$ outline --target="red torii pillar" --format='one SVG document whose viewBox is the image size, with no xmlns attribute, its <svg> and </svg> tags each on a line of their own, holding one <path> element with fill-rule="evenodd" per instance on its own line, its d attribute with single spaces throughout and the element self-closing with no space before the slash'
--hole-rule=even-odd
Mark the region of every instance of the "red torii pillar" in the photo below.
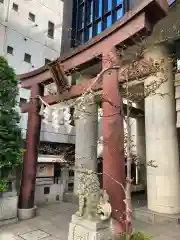
<svg viewBox="0 0 180 240">
<path fill-rule="evenodd" d="M 38 150 L 40 137 L 41 121 L 41 117 L 39 114 L 40 107 L 39 100 L 37 97 L 38 95 L 42 96 L 44 90 L 42 86 L 37 84 L 32 86 L 31 91 L 31 95 L 28 112 L 28 120 L 26 138 L 26 150 L 24 154 L 23 161 L 23 166 L 19 197 L 18 208 L 18 215 L 19 219 L 28 219 L 34 217 L 36 212 L 36 209 L 34 205 L 35 186 L 36 182 L 36 173 L 38 154 Z"/>
<path fill-rule="evenodd" d="M 121 183 L 124 187 L 125 183 L 125 171 L 124 148 L 124 134 L 123 117 L 121 113 L 121 107 L 123 103 L 122 97 L 121 97 L 119 92 L 118 75 L 118 70 L 113 70 L 104 73 L 103 78 L 103 100 L 102 105 L 103 111 L 102 124 L 103 146 L 103 189 L 106 190 L 110 197 L 110 201 L 112 205 L 112 217 L 120 223 L 124 221 L 125 205 L 123 201 L 125 198 L 125 194 L 121 186 L 117 182 Z M 103 55 L 102 60 L 102 65 L 103 69 L 113 66 L 115 62 L 118 66 L 118 63 L 116 53 L 114 49 L 110 51 Z M 122 223 L 120 228 L 124 228 L 124 223 Z"/>
</svg>

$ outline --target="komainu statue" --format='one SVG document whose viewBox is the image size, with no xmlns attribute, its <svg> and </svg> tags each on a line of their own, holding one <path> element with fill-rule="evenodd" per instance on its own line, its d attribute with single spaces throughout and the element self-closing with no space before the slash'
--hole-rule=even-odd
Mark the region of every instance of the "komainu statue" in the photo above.
<svg viewBox="0 0 180 240">
<path fill-rule="evenodd" d="M 90 170 L 84 169 L 80 172 L 79 177 L 79 183 L 78 187 L 77 192 L 79 199 L 79 207 L 78 212 L 76 212 L 77 217 L 81 217 L 94 221 L 102 221 L 107 220 L 110 218 L 112 210 L 109 201 L 109 197 L 106 191 L 101 191 L 100 188 L 99 179 L 97 175 L 97 174 Z"/>
</svg>

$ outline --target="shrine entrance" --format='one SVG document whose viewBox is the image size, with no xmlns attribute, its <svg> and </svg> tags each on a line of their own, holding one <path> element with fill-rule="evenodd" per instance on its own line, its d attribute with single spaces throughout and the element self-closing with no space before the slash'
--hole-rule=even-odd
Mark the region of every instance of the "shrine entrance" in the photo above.
<svg viewBox="0 0 180 240">
<path fill-rule="evenodd" d="M 97 170 L 98 112 L 98 106 L 101 102 L 102 110 L 103 163 L 102 183 L 103 187 L 109 194 L 112 206 L 112 217 L 119 221 L 125 211 L 125 206 L 123 201 L 125 197 L 124 191 L 120 185 L 115 183 L 120 182 L 124 187 L 125 183 L 124 131 L 124 117 L 127 113 L 127 104 L 123 102 L 124 97 L 121 91 L 123 84 L 126 84 L 126 75 L 121 67 L 119 50 L 122 44 L 128 46 L 133 44 L 134 40 L 137 41 L 137 34 L 141 37 L 147 30 L 147 20 L 145 16 L 150 16 L 152 9 L 162 10 L 159 4 L 153 0 L 153 4 L 149 3 L 138 12 L 125 16 L 106 31 L 100 34 L 86 44 L 75 49 L 72 53 L 53 62 L 46 66 L 27 74 L 18 77 L 21 81 L 21 87 L 32 90 L 29 103 L 23 104 L 21 108 L 22 112 L 28 112 L 28 126 L 26 138 L 26 151 L 24 155 L 23 168 L 18 208 L 20 218 L 29 218 L 34 216 L 35 212 L 34 199 L 34 195 L 38 149 L 41 124 L 40 110 L 42 105 L 46 106 L 44 113 L 47 118 L 51 109 L 54 117 L 54 126 L 59 124 L 59 111 L 63 112 L 61 119 L 67 128 L 67 131 L 71 130 L 71 115 L 75 116 L 76 134 L 75 161 L 75 167 L 84 164 L 86 168 L 93 170 Z M 145 78 L 150 74 L 147 70 L 143 58 L 137 61 L 140 67 L 137 71 L 133 72 L 129 78 L 131 83 L 138 78 Z M 144 116 L 144 111 L 139 107 L 131 107 L 130 117 Z M 56 90 L 56 94 L 49 94 L 45 95 L 45 86 L 55 82 Z M 76 191 L 77 177 L 75 172 L 74 191 Z M 151 27 L 156 22 L 149 19 Z M 50 107 L 58 103 L 60 103 L 59 107 Z M 72 114 L 71 109 L 77 113 Z"/>
</svg>

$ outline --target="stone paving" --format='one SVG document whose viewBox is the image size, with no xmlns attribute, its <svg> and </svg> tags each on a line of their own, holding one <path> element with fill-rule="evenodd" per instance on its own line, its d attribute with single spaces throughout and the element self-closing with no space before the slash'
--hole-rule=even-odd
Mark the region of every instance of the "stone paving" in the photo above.
<svg viewBox="0 0 180 240">
<path fill-rule="evenodd" d="M 0 240 L 42 240 L 40 239 L 47 240 L 68 240 L 68 233 L 69 223 L 71 219 L 72 214 L 76 211 L 76 205 L 68 203 L 57 203 L 55 204 L 49 204 L 38 208 L 38 212 L 37 216 L 33 219 L 28 220 L 20 222 L 19 223 L 6 226 L 0 228 Z M 180 225 L 176 225 L 173 223 L 160 224 L 152 225 L 138 221 L 134 221 L 133 226 L 136 230 L 142 231 L 149 235 L 153 237 L 153 240 L 180 240 Z"/>
</svg>

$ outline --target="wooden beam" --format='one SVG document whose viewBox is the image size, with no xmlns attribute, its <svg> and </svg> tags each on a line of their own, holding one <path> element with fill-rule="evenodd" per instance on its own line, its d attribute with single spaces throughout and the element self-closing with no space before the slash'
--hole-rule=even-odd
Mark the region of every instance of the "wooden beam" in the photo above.
<svg viewBox="0 0 180 240">
<path fill-rule="evenodd" d="M 50 80 L 52 83 L 53 81 L 52 75 L 49 69 L 46 70 L 36 75 L 30 76 L 29 78 L 22 80 L 20 78 L 21 82 L 21 87 L 24 88 L 31 88 L 32 85 L 43 83 L 45 84 L 45 82 Z M 17 76 L 17 78 L 19 78 L 22 76 Z"/>
</svg>

